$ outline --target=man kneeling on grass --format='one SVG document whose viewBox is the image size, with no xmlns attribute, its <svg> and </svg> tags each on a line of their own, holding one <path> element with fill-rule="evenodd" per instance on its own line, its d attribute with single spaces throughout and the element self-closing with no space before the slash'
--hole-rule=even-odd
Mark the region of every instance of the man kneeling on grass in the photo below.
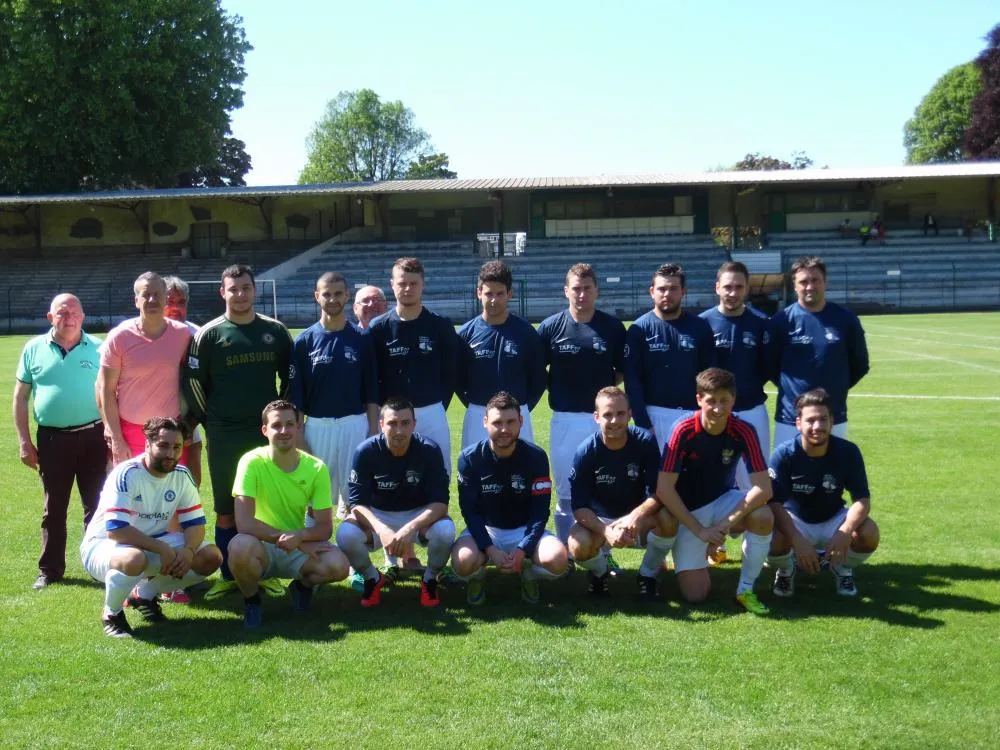
<svg viewBox="0 0 1000 750">
<path fill-rule="evenodd" d="M 736 389 L 734 374 L 719 368 L 708 368 L 696 376 L 696 399 L 699 409 L 691 416 L 676 423 L 666 446 L 657 488 L 657 497 L 681 524 L 673 551 L 678 584 L 682 597 L 689 602 L 702 602 L 710 591 L 710 581 L 706 552 L 708 544 L 721 545 L 727 534 L 744 533 L 742 565 L 736 595 L 737 602 L 752 614 L 766 614 L 770 611 L 756 597 L 753 588 L 768 554 L 774 521 L 772 513 L 767 504 L 773 493 L 765 461 L 754 428 L 731 413 L 735 401 Z M 745 460 L 751 485 L 746 493 L 736 488 L 735 475 L 741 457 Z"/>
<path fill-rule="evenodd" d="M 185 434 L 181 424 L 173 418 L 155 417 L 144 422 L 145 453 L 118 464 L 107 478 L 94 516 L 86 530 L 80 550 L 84 567 L 92 577 L 105 583 L 105 602 L 102 618 L 105 634 L 114 637 L 130 637 L 133 632 L 122 609 L 125 602 L 151 623 L 165 619 L 157 599 L 158 594 L 199 583 L 220 567 L 222 556 L 218 548 L 205 542 L 205 518 L 195 483 L 188 469 L 178 464 L 183 448 Z M 168 524 L 175 514 L 180 522 L 182 532 L 168 532 Z"/>
<path fill-rule="evenodd" d="M 638 547 L 646 550 L 637 578 L 639 597 L 646 601 L 656 600 L 657 576 L 676 538 L 678 522 L 660 503 L 655 496 L 660 460 L 660 455 L 654 434 L 638 427 L 628 426 L 632 415 L 627 395 L 615 386 L 600 389 L 596 397 L 594 418 L 600 429 L 577 448 L 570 477 L 575 523 L 569 531 L 569 550 L 576 563 L 588 571 L 588 592 L 599 596 L 607 594 L 607 580 L 610 574 L 607 553 L 612 548 Z"/>
<path fill-rule="evenodd" d="M 488 439 L 464 449 L 458 458 L 458 484 L 460 508 L 467 527 L 451 551 L 455 574 L 468 581 L 467 602 L 477 606 L 485 601 L 484 585 L 486 564 L 492 562 L 501 573 L 520 575 L 522 600 L 532 605 L 539 601 L 538 578 L 556 579 L 566 571 L 568 560 L 566 547 L 545 528 L 550 512 L 551 488 L 548 457 L 540 447 L 519 439 L 523 419 L 518 400 L 507 392 L 499 392 L 488 401 L 484 418 Z"/>
<path fill-rule="evenodd" d="M 309 612 L 314 586 L 344 579 L 349 571 L 345 555 L 331 543 L 333 508 L 329 472 L 323 461 L 296 448 L 301 421 L 297 408 L 289 401 L 277 400 L 267 404 L 262 413 L 262 432 L 268 442 L 267 446 L 251 450 L 240 458 L 233 488 L 237 534 L 229 544 L 229 566 L 245 599 L 244 627 L 249 630 L 259 628 L 263 621 L 259 582 L 270 578 L 292 579 L 289 590 L 295 612 Z M 313 509 L 314 525 L 304 528 L 308 507 Z"/>
<path fill-rule="evenodd" d="M 836 580 L 836 591 L 840 596 L 857 596 L 853 570 L 867 560 L 879 545 L 879 528 L 870 517 L 870 496 L 864 461 L 856 444 L 831 434 L 833 422 L 831 399 L 823 388 L 802 393 L 796 400 L 796 426 L 801 434 L 777 447 L 770 457 L 770 474 L 774 487 L 774 502 L 770 503 L 775 519 L 775 531 L 771 546 L 770 566 L 777 569 L 772 593 L 786 598 L 793 595 L 796 566 L 811 574 L 817 573 L 822 567 L 829 566 Z M 847 508 L 842 497 L 845 490 L 851 494 L 852 504 Z M 821 560 L 816 548 L 824 549 Z"/>
<path fill-rule="evenodd" d="M 378 571 L 370 559 L 370 553 L 381 546 L 390 556 L 398 556 L 415 543 L 427 547 L 427 564 L 421 585 L 420 604 L 429 608 L 440 604 L 437 575 L 446 562 L 455 536 L 455 525 L 448 516 L 449 480 L 441 451 L 436 443 L 414 432 L 417 425 L 414 407 L 408 399 L 390 398 L 381 407 L 379 422 L 381 433 L 363 442 L 355 451 L 349 482 L 349 514 L 337 531 L 337 542 L 363 580 L 362 607 L 378 606 L 388 576 Z"/>
</svg>

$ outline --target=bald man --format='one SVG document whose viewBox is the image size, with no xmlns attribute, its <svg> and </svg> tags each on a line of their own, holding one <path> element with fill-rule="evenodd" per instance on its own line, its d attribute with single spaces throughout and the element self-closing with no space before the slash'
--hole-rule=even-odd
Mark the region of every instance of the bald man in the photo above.
<svg viewBox="0 0 1000 750">
<path fill-rule="evenodd" d="M 353 308 L 359 327 L 363 330 L 367 330 L 371 320 L 385 312 L 388 308 L 386 298 L 381 289 L 372 285 L 367 285 L 358 290 L 355 297 Z"/>
<path fill-rule="evenodd" d="M 62 579 L 65 574 L 65 549 L 67 541 L 67 513 L 74 480 L 82 499 L 84 528 L 93 516 L 106 475 L 107 451 L 95 391 L 100 364 L 100 340 L 83 331 L 85 315 L 79 299 L 71 294 L 60 294 L 52 300 L 47 318 L 51 325 L 49 332 L 29 340 L 24 346 L 17 366 L 13 400 L 13 415 L 19 442 L 21 463 L 40 474 L 44 495 L 44 508 L 42 522 L 42 549 L 39 561 L 39 574 L 32 587 L 38 591 Z M 35 442 L 31 441 L 28 413 L 30 401 L 38 427 Z"/>
</svg>

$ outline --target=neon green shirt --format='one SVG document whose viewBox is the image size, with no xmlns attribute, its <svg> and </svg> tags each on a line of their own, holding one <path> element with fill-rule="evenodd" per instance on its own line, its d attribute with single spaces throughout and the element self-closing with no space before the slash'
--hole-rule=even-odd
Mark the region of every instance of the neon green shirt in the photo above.
<svg viewBox="0 0 1000 750">
<path fill-rule="evenodd" d="M 245 453 L 239 460 L 232 494 L 255 498 L 255 519 L 280 531 L 293 531 L 303 528 L 306 511 L 310 506 L 315 510 L 332 509 L 331 483 L 328 468 L 322 460 L 300 450 L 298 467 L 292 472 L 286 472 L 276 465 L 270 456 L 270 447 L 264 446 Z"/>
</svg>

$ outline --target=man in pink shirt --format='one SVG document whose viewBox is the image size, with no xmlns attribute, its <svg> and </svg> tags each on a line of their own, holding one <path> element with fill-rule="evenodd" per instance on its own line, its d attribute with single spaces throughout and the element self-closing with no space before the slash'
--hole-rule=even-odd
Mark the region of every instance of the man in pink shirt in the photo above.
<svg viewBox="0 0 1000 750">
<path fill-rule="evenodd" d="M 145 441 L 141 424 L 153 417 L 176 417 L 180 415 L 180 364 L 187 351 L 191 335 L 188 326 L 165 317 L 166 287 L 163 278 L 152 272 L 145 272 L 134 283 L 135 301 L 140 316 L 125 321 L 110 331 L 102 347 L 97 389 L 106 433 L 110 438 L 113 464 L 117 464 L 144 451 Z M 185 463 L 187 450 L 180 462 Z"/>
</svg>

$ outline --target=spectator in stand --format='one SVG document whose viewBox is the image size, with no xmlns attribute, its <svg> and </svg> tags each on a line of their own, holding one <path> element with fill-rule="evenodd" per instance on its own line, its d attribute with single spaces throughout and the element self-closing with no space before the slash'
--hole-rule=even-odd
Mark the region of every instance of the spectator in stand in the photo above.
<svg viewBox="0 0 1000 750">
<path fill-rule="evenodd" d="M 924 236 L 927 236 L 929 230 L 933 230 L 935 236 L 938 236 L 938 225 L 932 213 L 928 212 L 924 215 L 923 224 L 923 230 Z"/>
<path fill-rule="evenodd" d="M 862 246 L 866 246 L 871 237 L 872 230 L 867 220 L 864 220 L 859 229 L 859 235 Z"/>
<path fill-rule="evenodd" d="M 885 245 L 886 229 L 879 215 L 876 215 L 871 228 L 871 233 L 875 236 L 878 241 L 879 245 Z"/>
</svg>

